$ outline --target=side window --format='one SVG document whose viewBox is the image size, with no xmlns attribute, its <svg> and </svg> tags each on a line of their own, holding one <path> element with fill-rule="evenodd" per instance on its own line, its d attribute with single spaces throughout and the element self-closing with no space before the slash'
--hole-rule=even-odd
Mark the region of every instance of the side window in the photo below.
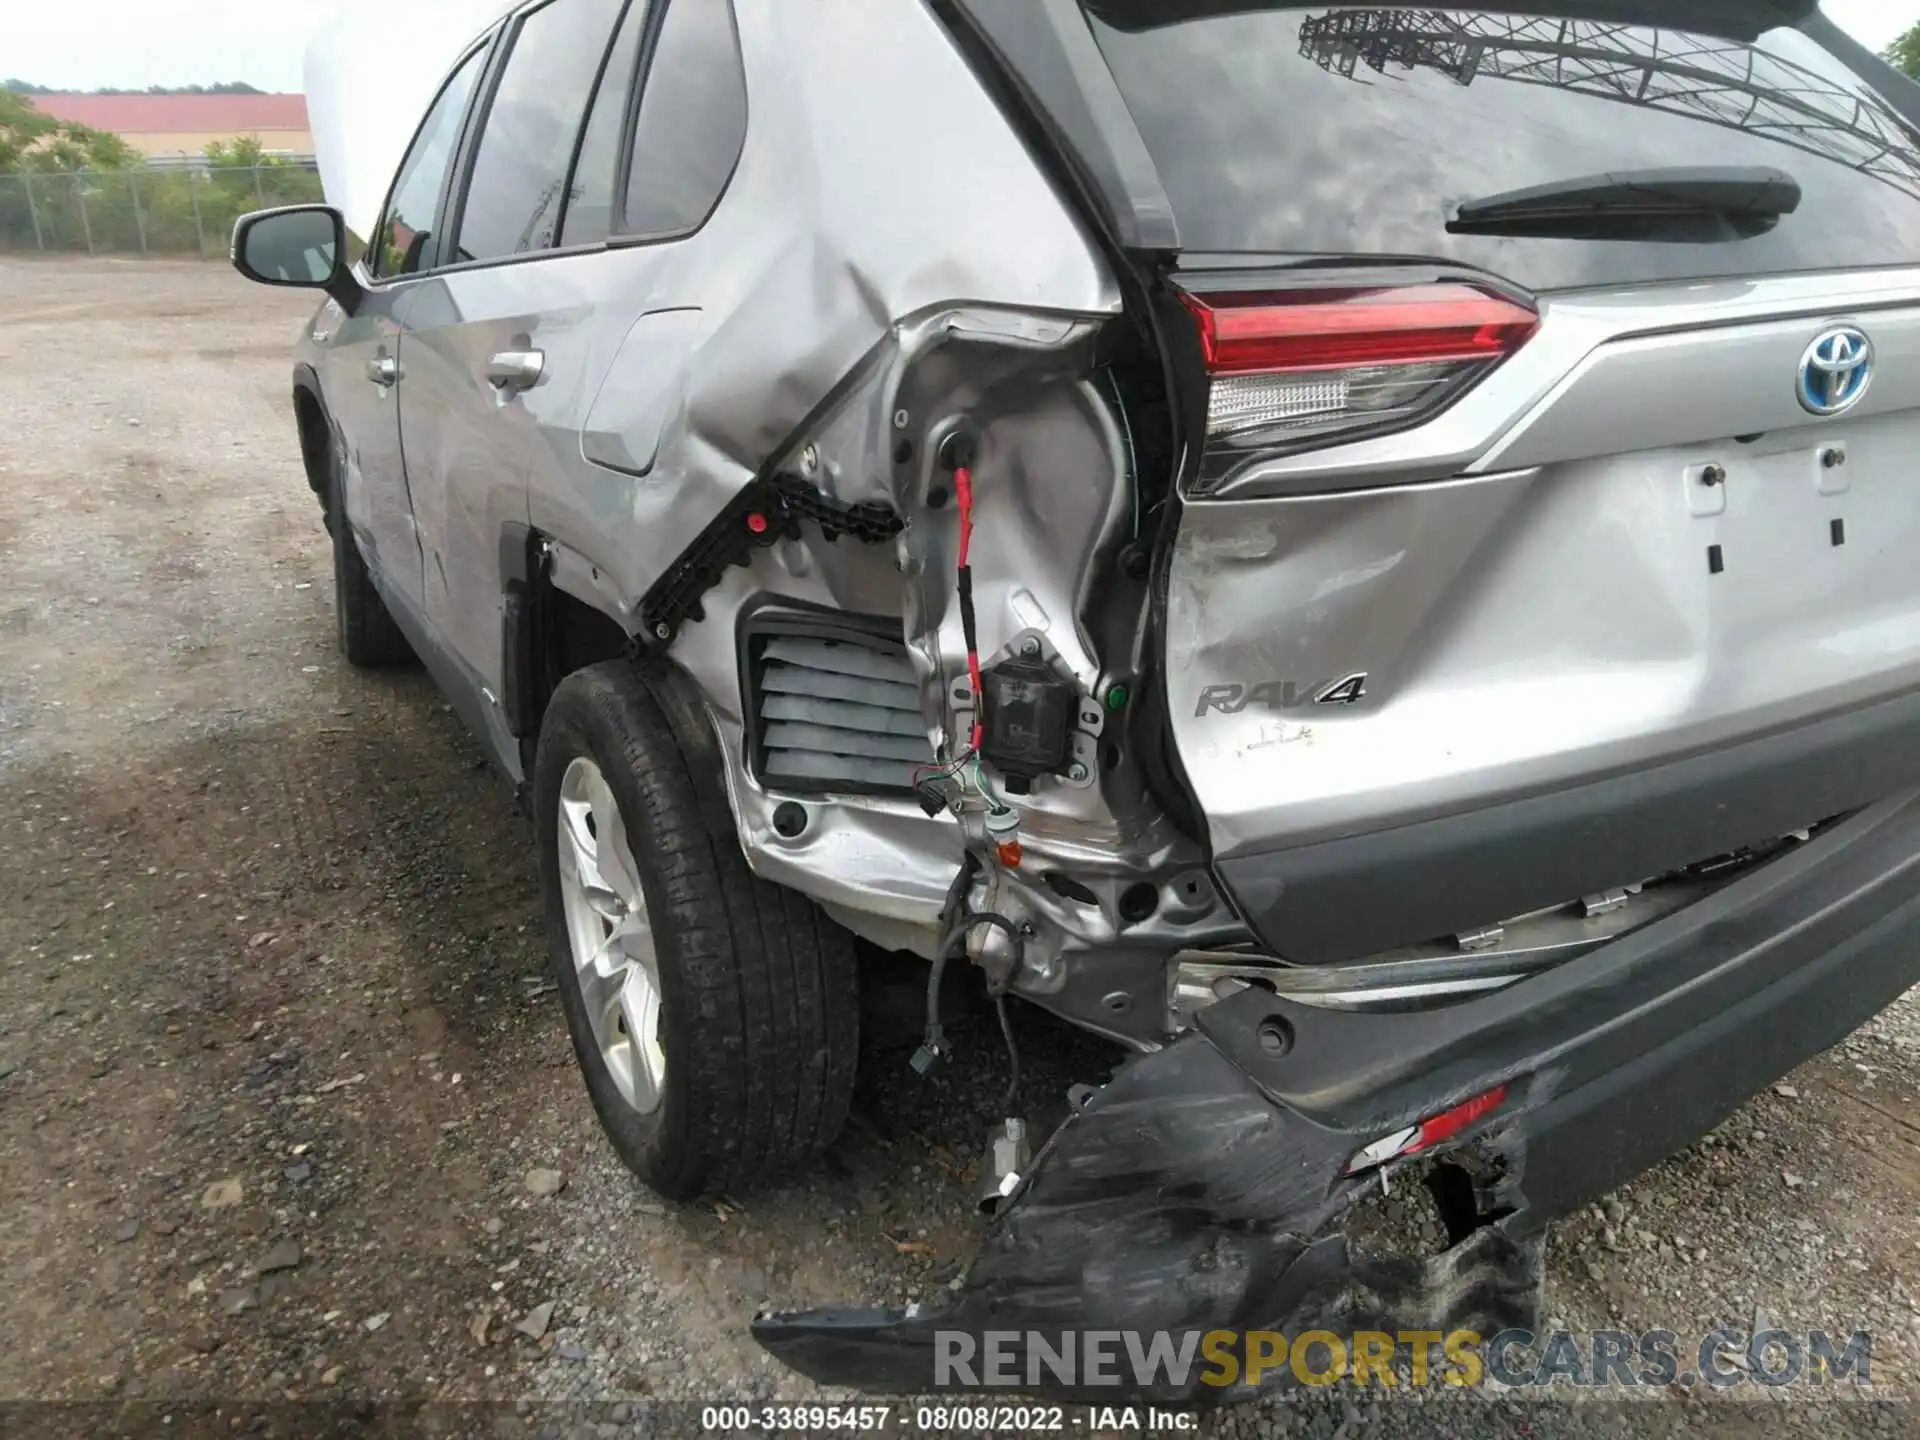
<svg viewBox="0 0 1920 1440">
<path fill-rule="evenodd" d="M 643 237 L 667 236 L 695 230 L 715 207 L 738 160 L 747 130 L 747 98 L 743 64 L 730 0 L 671 0 L 667 7 L 643 88 L 624 203 L 622 233 Z"/>
<path fill-rule="evenodd" d="M 522 20 L 490 105 L 473 162 L 456 243 L 457 258 L 462 261 L 493 259 L 555 247 L 563 204 L 563 195 L 586 101 L 605 52 L 621 0 L 552 0 Z"/>
<path fill-rule="evenodd" d="M 628 100 L 640 56 L 641 38 L 649 8 L 649 0 L 631 0 L 599 80 L 587 120 L 563 222 L 562 243 L 569 246 L 602 242 L 612 233 L 615 190 L 620 147 L 628 111 Z"/>
<path fill-rule="evenodd" d="M 371 274 L 380 278 L 411 274 L 422 268 L 427 248 L 439 224 L 438 207 L 464 115 L 488 47 L 482 45 L 456 68 L 428 113 L 400 169 L 385 214 L 377 230 L 370 263 Z"/>
</svg>

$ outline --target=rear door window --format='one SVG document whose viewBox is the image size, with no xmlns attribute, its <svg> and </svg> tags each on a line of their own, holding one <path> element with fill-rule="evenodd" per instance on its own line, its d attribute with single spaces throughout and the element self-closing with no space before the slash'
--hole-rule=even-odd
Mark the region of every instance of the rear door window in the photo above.
<svg viewBox="0 0 1920 1440">
<path fill-rule="evenodd" d="M 647 68 L 635 133 L 621 228 L 627 236 L 664 238 L 697 230 L 717 203 L 741 154 L 747 127 L 747 84 L 730 0 L 672 0 L 667 5 Z"/>
<path fill-rule="evenodd" d="M 557 242 L 566 185 L 585 107 L 620 9 L 620 0 L 552 0 L 522 20 L 496 87 L 474 155 L 457 241 L 457 261 L 489 260 L 553 248 Z"/>
<path fill-rule="evenodd" d="M 1187 251 L 1436 256 L 1495 271 L 1535 290 L 1920 262 L 1920 138 L 1867 85 L 1803 32 L 1774 28 L 1750 44 L 1667 29 L 1537 15 L 1383 7 L 1279 7 L 1191 18 L 1190 8 L 1141 0 L 1084 0 L 1091 28 L 1160 173 Z M 1459 202 L 1610 172 L 1672 167 L 1766 167 L 1785 171 L 1801 185 L 1802 203 L 1765 235 L 1709 242 L 1449 235 L 1445 224 Z"/>
<path fill-rule="evenodd" d="M 648 0 L 630 0 L 596 87 L 580 149 L 563 224 L 562 243 L 569 246 L 605 241 L 612 232 L 619 152 L 625 133 L 632 85 L 637 76 L 643 29 L 649 7 Z"/>
</svg>

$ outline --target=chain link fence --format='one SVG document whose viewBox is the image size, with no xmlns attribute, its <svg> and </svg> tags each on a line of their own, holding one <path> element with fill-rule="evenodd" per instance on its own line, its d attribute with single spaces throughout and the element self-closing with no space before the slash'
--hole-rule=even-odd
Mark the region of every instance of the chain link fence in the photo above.
<svg viewBox="0 0 1920 1440">
<path fill-rule="evenodd" d="M 235 219 L 250 210 L 323 200 L 321 180 L 312 161 L 277 160 L 241 167 L 150 166 L 122 171 L 0 174 L 0 252 L 226 256 Z"/>
</svg>

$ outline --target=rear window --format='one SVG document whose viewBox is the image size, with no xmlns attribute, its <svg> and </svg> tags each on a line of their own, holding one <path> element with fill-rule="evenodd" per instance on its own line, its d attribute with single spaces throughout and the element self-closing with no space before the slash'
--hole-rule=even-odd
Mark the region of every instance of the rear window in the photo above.
<svg viewBox="0 0 1920 1440">
<path fill-rule="evenodd" d="M 1674 279 L 1920 263 L 1920 138 L 1838 60 L 1798 30 L 1771 29 L 1751 45 L 1673 30 L 1510 14 L 1401 8 L 1272 8 L 1121 30 L 1101 19 L 1092 0 L 1088 22 L 1163 178 L 1186 251 L 1431 255 L 1481 267 L 1540 290 Z M 1764 236 L 1715 243 L 1455 236 L 1444 229 L 1453 207 L 1465 200 L 1607 172 L 1674 166 L 1763 166 L 1787 171 L 1802 187 L 1802 204 Z"/>
</svg>

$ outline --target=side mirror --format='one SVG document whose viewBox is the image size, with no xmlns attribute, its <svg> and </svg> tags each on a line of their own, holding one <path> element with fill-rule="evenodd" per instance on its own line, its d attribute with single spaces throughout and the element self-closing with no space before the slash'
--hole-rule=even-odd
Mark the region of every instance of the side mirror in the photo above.
<svg viewBox="0 0 1920 1440">
<path fill-rule="evenodd" d="M 230 256 L 234 268 L 247 279 L 267 285 L 323 289 L 350 307 L 348 293 L 358 289 L 348 268 L 345 223 L 339 211 L 327 205 L 302 205 L 254 212 L 241 216 L 235 224 Z"/>
</svg>

